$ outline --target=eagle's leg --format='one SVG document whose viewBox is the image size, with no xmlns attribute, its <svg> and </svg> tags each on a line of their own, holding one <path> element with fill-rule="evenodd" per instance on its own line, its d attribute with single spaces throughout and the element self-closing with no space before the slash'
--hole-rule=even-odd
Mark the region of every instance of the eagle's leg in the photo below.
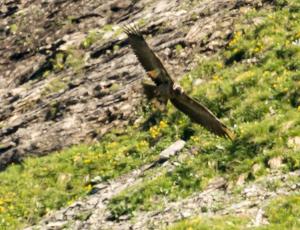
<svg viewBox="0 0 300 230">
<path fill-rule="evenodd" d="M 158 98 L 154 98 L 152 101 L 152 105 L 153 104 L 155 108 L 162 112 L 167 112 L 167 99 L 164 97 L 156 97 Z"/>
<path fill-rule="evenodd" d="M 157 89 L 156 85 L 155 85 L 151 83 L 146 82 L 142 82 L 143 89 L 144 93 L 146 96 L 148 100 L 152 100 L 154 98 L 158 96 Z"/>
<path fill-rule="evenodd" d="M 167 107 L 166 105 L 167 105 L 168 98 L 161 95 L 161 93 L 160 88 L 153 84 L 144 82 L 142 83 L 144 91 L 144 92 L 147 98 L 154 106 L 156 108 L 161 111 L 166 111 Z"/>
</svg>

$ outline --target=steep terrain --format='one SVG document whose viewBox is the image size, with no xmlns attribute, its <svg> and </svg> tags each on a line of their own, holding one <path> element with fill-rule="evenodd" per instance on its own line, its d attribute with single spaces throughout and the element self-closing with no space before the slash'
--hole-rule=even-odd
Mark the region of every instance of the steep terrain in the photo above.
<svg viewBox="0 0 300 230">
<path fill-rule="evenodd" d="M 82 1 L 5 1 L 1 6 L 1 51 L 0 106 L 1 110 L 0 125 L 1 130 L 0 169 L 12 162 L 16 162 L 28 155 L 43 155 L 70 145 L 97 139 L 115 125 L 119 126 L 130 123 L 137 116 L 136 111 L 142 97 L 139 88 L 143 72 L 136 59 L 126 46 L 126 37 L 122 32 L 121 27 L 132 22 L 142 26 L 144 33 L 153 36 L 148 41 L 161 56 L 174 77 L 179 77 L 191 67 L 196 56 L 200 51 L 213 52 L 227 44 L 233 29 L 232 24 L 235 18 L 240 15 L 240 7 L 261 7 L 261 1 L 219 1 L 207 2 L 199 5 L 201 1 L 129 1 Z M 178 56 L 175 49 L 176 45 L 185 50 Z"/>
<path fill-rule="evenodd" d="M 0 184 L 0 229 L 152 229 L 164 228 L 177 229 L 210 229 L 212 225 L 217 229 L 300 229 L 299 217 L 300 165 L 300 44 L 300 5 L 298 0 L 211 0 L 175 1 L 156 0 L 124 1 L 46 0 L 42 1 L 3 1 L 0 6 L 0 64 Z M 148 41 L 175 79 L 180 82 L 186 91 L 206 105 L 238 135 L 233 142 L 208 133 L 170 105 L 165 113 L 157 112 L 144 98 L 141 92 L 141 82 L 145 74 L 128 45 L 121 26 L 136 23 Z"/>
</svg>

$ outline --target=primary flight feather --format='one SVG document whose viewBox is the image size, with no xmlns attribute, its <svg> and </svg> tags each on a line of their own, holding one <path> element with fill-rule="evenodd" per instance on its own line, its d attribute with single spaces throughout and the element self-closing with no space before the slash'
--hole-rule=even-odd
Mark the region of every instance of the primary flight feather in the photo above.
<svg viewBox="0 0 300 230">
<path fill-rule="evenodd" d="M 201 125 L 207 129 L 211 132 L 219 136 L 231 138 L 229 139 L 234 140 L 234 134 L 206 107 L 194 99 L 190 97 L 177 85 L 175 83 L 170 76 L 160 60 L 149 47 L 142 35 L 138 29 L 134 27 L 124 27 L 124 31 L 128 36 L 128 40 L 137 58 L 145 70 L 147 74 L 154 82 L 156 86 L 150 85 L 146 85 L 146 89 L 148 93 L 153 91 L 153 94 L 164 99 L 161 100 L 167 102 L 169 99 L 173 105 L 188 116 L 189 116 L 192 121 Z"/>
</svg>

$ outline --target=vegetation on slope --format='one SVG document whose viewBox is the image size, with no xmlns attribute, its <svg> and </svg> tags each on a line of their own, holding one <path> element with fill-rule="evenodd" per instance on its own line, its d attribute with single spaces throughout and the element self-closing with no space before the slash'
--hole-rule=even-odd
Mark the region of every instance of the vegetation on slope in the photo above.
<svg viewBox="0 0 300 230">
<path fill-rule="evenodd" d="M 166 121 L 176 127 L 181 123 L 185 123 L 186 131 L 191 125 L 195 132 L 188 142 L 190 147 L 187 151 L 193 151 L 195 156 L 186 160 L 171 173 L 168 172 L 151 181 L 145 181 L 143 185 L 131 188 L 114 198 L 110 204 L 111 211 L 117 217 L 124 214 L 132 214 L 136 209 L 147 210 L 155 207 L 157 200 L 168 198 L 172 200 L 187 196 L 196 191 L 200 191 L 210 177 L 221 175 L 233 180 L 243 173 L 247 180 L 252 180 L 266 172 L 269 166 L 268 161 L 275 157 L 281 157 L 283 162 L 282 170 L 286 171 L 300 169 L 300 156 L 299 151 L 289 141 L 300 134 L 300 96 L 299 92 L 300 84 L 300 47 L 296 42 L 300 37 L 299 15 L 300 5 L 297 1 L 290 1 L 288 6 L 278 7 L 275 11 L 266 9 L 259 12 L 254 10 L 248 13 L 245 20 L 259 22 L 256 26 L 243 24 L 237 25 L 237 30 L 227 49 L 209 60 L 202 60 L 196 69 L 184 77 L 181 83 L 197 98 L 203 102 L 228 124 L 233 126 L 238 138 L 233 142 L 215 137 L 205 132 L 199 126 L 190 124 L 182 114 L 170 108 Z M 208 80 L 199 86 L 193 87 L 193 81 L 199 78 Z M 255 60 L 255 64 L 249 64 L 249 60 Z"/>
<path fill-rule="evenodd" d="M 234 180 L 243 173 L 248 181 L 268 172 L 269 160 L 280 155 L 282 159 L 282 170 L 287 171 L 300 169 L 300 158 L 299 149 L 294 145 L 293 138 L 300 136 L 300 43 L 300 3 L 295 0 L 281 1 L 276 2 L 276 8 L 248 12 L 244 19 L 236 27 L 236 32 L 227 48 L 210 59 L 201 59 L 197 68 L 183 77 L 182 82 L 184 89 L 205 104 L 236 132 L 238 137 L 234 142 L 213 136 L 199 126 L 191 123 L 188 118 L 170 106 L 167 114 L 154 114 L 145 107 L 145 120 L 149 118 L 143 127 L 136 125 L 122 131 L 113 131 L 105 137 L 96 145 L 75 147 L 41 158 L 26 159 L 22 165 L 12 165 L 5 171 L 0 173 L 1 188 L 0 193 L 0 226 L 4 229 L 16 229 L 24 225 L 33 224 L 41 217 L 53 209 L 57 209 L 90 192 L 91 188 L 90 179 L 96 176 L 101 176 L 102 180 L 109 180 L 155 159 L 160 151 L 178 138 L 187 139 L 187 146 L 182 152 L 194 153 L 177 167 L 172 173 L 166 172 L 152 180 L 147 180 L 138 186 L 130 188 L 110 201 L 109 207 L 115 219 L 124 214 L 134 215 L 136 211 L 160 208 L 161 199 L 175 200 L 189 195 L 204 188 L 210 178 L 221 175 L 229 180 Z M 281 217 L 274 214 L 271 223 L 275 225 Z M 229 219 L 237 225 L 244 224 L 244 220 Z M 198 78 L 206 81 L 198 86 L 193 84 Z M 216 223 L 224 220 L 213 219 L 209 221 Z M 286 205 L 293 203 L 294 199 L 288 199 Z M 270 207 L 269 212 L 274 212 Z M 292 217 L 295 212 L 290 212 Z"/>
<path fill-rule="evenodd" d="M 23 164 L 9 166 L 6 171 L 0 173 L 1 188 L 0 193 L 0 229 L 15 229 L 19 228 L 25 224 L 34 224 L 41 217 L 52 210 L 58 209 L 71 203 L 80 197 L 88 194 L 92 191 L 91 179 L 97 176 L 101 176 L 101 180 L 104 181 L 111 179 L 153 160 L 155 156 L 171 141 L 167 138 L 150 149 L 148 140 L 150 134 L 137 132 L 133 129 L 128 129 L 123 133 L 115 132 L 104 137 L 100 143 L 90 146 L 85 145 L 77 146 L 40 158 L 30 158 L 25 160 Z"/>
<path fill-rule="evenodd" d="M 265 215 L 268 217 L 269 225 L 263 226 L 256 228 L 257 229 L 265 230 L 284 229 L 288 229 L 295 230 L 300 228 L 300 223 L 299 219 L 300 213 L 300 200 L 299 196 L 286 196 L 277 198 L 272 202 L 267 207 Z M 188 219 L 175 224 L 168 230 L 210 230 L 208 229 L 217 230 L 225 230 L 244 229 L 250 221 L 245 217 L 226 216 L 224 217 L 205 218 L 200 218 Z"/>
</svg>

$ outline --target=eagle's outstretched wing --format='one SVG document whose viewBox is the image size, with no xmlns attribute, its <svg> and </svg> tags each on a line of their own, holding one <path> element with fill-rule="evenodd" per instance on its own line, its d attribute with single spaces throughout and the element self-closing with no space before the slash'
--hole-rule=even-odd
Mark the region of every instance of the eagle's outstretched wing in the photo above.
<svg viewBox="0 0 300 230">
<path fill-rule="evenodd" d="M 175 107 L 184 113 L 188 116 L 189 116 L 192 121 L 201 125 L 213 133 L 219 136 L 227 137 L 233 140 L 235 136 L 213 113 L 207 108 L 203 105 L 197 101 L 191 98 L 183 92 L 179 94 L 175 94 L 175 96 L 170 99 L 170 100 Z"/>
<path fill-rule="evenodd" d="M 159 59 L 150 48 L 144 39 L 141 33 L 136 28 L 132 27 L 124 27 L 124 32 L 128 35 L 128 39 L 131 46 L 135 54 L 145 70 L 155 83 L 157 87 L 161 85 L 165 85 L 170 86 L 163 89 L 172 91 L 167 94 L 173 105 L 178 109 L 190 117 L 192 121 L 193 121 L 201 125 L 213 133 L 220 136 L 227 137 L 234 140 L 234 135 L 215 115 L 204 106 L 198 102 L 191 98 L 182 91 L 174 89 L 174 82 L 163 65 Z M 146 88 L 146 92 L 150 90 L 151 91 L 149 95 L 154 91 L 154 87 L 153 86 Z"/>
<path fill-rule="evenodd" d="M 128 35 L 128 39 L 131 46 L 140 63 L 141 63 L 143 67 L 147 73 L 157 85 L 159 85 L 163 83 L 173 83 L 172 79 L 158 57 L 157 57 L 147 44 L 139 30 L 133 26 L 127 27 L 125 26 L 123 30 Z"/>
</svg>

